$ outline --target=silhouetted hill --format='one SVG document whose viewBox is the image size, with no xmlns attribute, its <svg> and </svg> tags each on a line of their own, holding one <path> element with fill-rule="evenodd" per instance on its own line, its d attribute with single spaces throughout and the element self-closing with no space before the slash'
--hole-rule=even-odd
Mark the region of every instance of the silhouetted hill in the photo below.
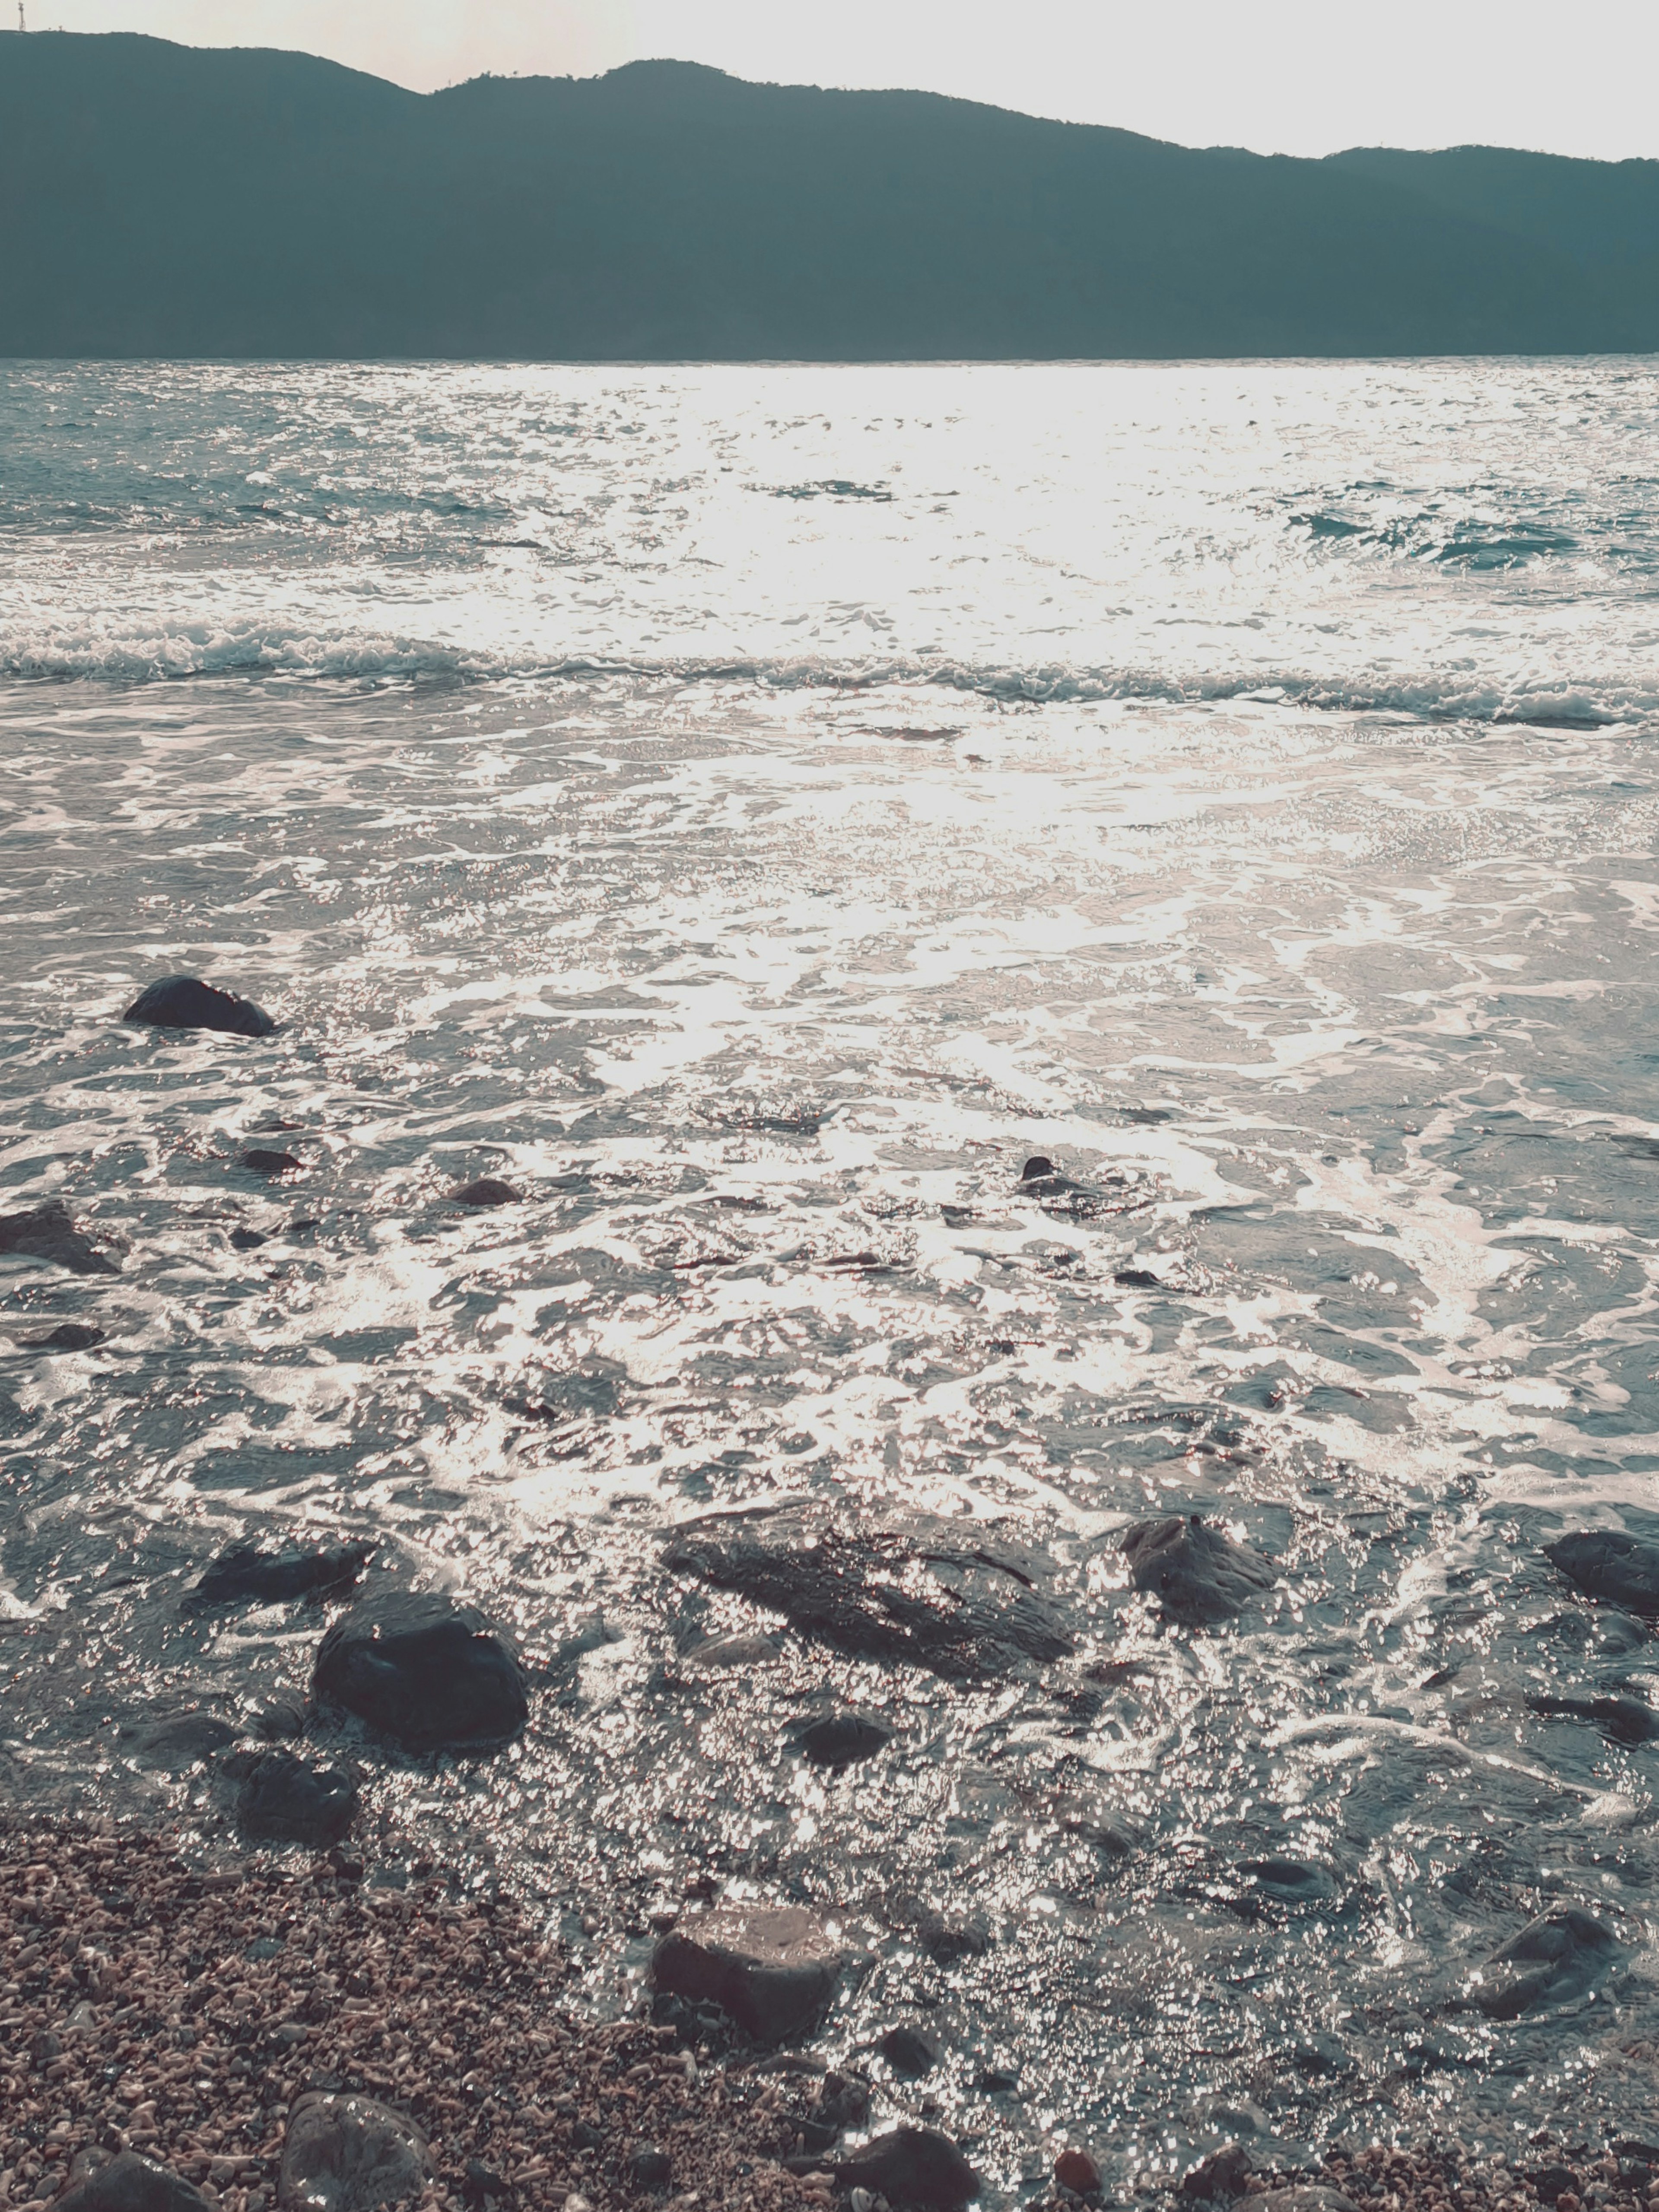
<svg viewBox="0 0 1659 2212">
<path fill-rule="evenodd" d="M 0 352 L 15 356 L 387 356 L 569 358 L 948 358 L 1583 351 L 1659 348 L 1659 162 L 1601 164 L 1478 149 L 1437 155 L 1358 150 L 1322 162 L 1186 149 L 1115 130 L 1056 124 L 934 95 L 757 86 L 689 64 L 639 63 L 596 80 L 481 80 L 427 97 L 300 54 L 185 48 L 142 36 L 38 33 L 0 36 Z"/>
</svg>

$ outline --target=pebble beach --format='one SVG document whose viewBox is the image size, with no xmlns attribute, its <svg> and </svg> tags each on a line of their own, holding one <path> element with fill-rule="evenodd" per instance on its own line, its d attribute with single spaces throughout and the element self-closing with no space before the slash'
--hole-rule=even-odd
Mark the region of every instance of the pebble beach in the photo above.
<svg viewBox="0 0 1659 2212">
<path fill-rule="evenodd" d="M 204 1872 L 167 1839 L 103 1822 L 31 1820 L 0 1829 L 0 2206 L 42 2212 L 106 2156 L 131 2151 L 185 2180 L 222 2212 L 259 2212 L 286 2201 L 277 2185 L 289 2114 L 307 2093 L 366 2094 L 417 2127 L 431 2153 L 432 2177 L 421 2202 L 436 2212 L 486 2212 L 493 2205 L 616 2212 L 643 2203 L 767 2212 L 851 2201 L 855 2212 L 881 2212 L 885 2197 L 836 2185 L 836 2160 L 803 2151 L 836 2075 L 795 2052 L 720 2059 L 645 2019 L 597 2023 L 566 2002 L 567 1959 L 509 1899 L 458 1897 L 441 1880 L 404 1892 L 364 1886 L 362 1868 L 338 1854 L 305 1866 L 251 1860 L 235 1871 Z M 1165 2175 L 1129 2192 L 1148 2203 L 1243 2203 L 1260 2212 L 1637 2212 L 1659 2206 L 1659 2149 L 1631 2140 L 1594 2145 L 1540 2130 L 1532 2165 L 1474 2157 L 1453 2142 L 1336 2148 L 1315 2170 L 1279 2173 L 1236 2148 L 1196 2167 L 1176 2190 Z M 1032 2203 L 1054 2212 L 1101 2197 L 1092 2159 L 1073 2148 Z"/>
</svg>

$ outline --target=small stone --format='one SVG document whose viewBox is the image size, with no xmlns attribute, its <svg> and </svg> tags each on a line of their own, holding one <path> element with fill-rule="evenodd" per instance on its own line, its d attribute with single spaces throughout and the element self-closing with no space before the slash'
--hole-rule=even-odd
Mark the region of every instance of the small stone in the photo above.
<svg viewBox="0 0 1659 2212">
<path fill-rule="evenodd" d="M 672 2162 L 660 2149 L 653 2146 L 645 2146 L 635 2151 L 629 2161 L 629 2172 L 631 2185 L 637 2189 L 657 2191 L 666 2189 L 671 2184 L 672 2176 Z"/>
<path fill-rule="evenodd" d="M 208 2212 L 207 2201 L 193 2186 L 180 2177 L 129 2150 L 98 2166 L 57 2199 L 52 2212 Z"/>
<path fill-rule="evenodd" d="M 490 1177 L 482 1177 L 453 1190 L 449 1195 L 453 1202 L 473 1208 L 489 1208 L 519 1201 L 522 1195 L 517 1188 L 503 1181 Z"/>
<path fill-rule="evenodd" d="M 759 2042 L 781 2042 L 808 2031 L 830 2002 L 842 1966 L 842 1950 L 813 1914 L 801 1907 L 725 1905 L 686 1920 L 659 1941 L 653 1955 L 651 1972 L 654 1988 L 692 2000 L 713 2002 Z"/>
<path fill-rule="evenodd" d="M 465 2166 L 464 2191 L 468 2204 L 474 2207 L 483 2207 L 511 2196 L 513 2192 L 512 2185 L 493 2169 L 476 2159 L 470 2159 Z"/>
<path fill-rule="evenodd" d="M 263 1037 L 273 1033 L 277 1024 L 254 1003 L 186 975 L 173 975 L 149 985 L 123 1017 L 127 1022 L 167 1028 L 204 1029 L 249 1037 Z"/>
<path fill-rule="evenodd" d="M 281 1176 L 300 1170 L 304 1164 L 286 1151 L 252 1148 L 242 1153 L 240 1164 L 245 1169 L 265 1176 Z"/>
<path fill-rule="evenodd" d="M 303 2096 L 290 2112 L 284 2139 L 276 2191 L 277 2212 L 366 2212 L 420 2197 L 433 2174 L 425 2139 L 413 2124 L 368 2098 L 347 2094 L 313 2094 Z"/>
<path fill-rule="evenodd" d="M 941 2048 L 936 2039 L 924 2030 L 913 2025 L 901 2024 L 885 2032 L 877 2047 L 892 2070 L 907 2079 L 917 2079 L 934 2070 L 941 2061 Z"/>
<path fill-rule="evenodd" d="M 1563 2166 L 1551 2164 L 1529 2175 L 1534 2190 L 1541 2202 L 1554 2205 L 1563 2195 L 1577 2191 L 1577 2178 L 1575 2173 Z"/>
<path fill-rule="evenodd" d="M 768 1663 L 780 1657 L 778 1646 L 770 1639 L 757 1633 L 733 1633 L 711 1638 L 690 1649 L 684 1656 L 684 1663 L 700 1668 L 734 1668 L 747 1665 Z"/>
<path fill-rule="evenodd" d="M 836 2182 L 846 2188 L 859 2187 L 886 2198 L 896 2212 L 915 2206 L 921 2212 L 958 2212 L 980 2194 L 980 2180 L 958 2148 L 944 2136 L 930 2129 L 906 2125 L 877 2136 L 833 2169 Z"/>
<path fill-rule="evenodd" d="M 30 2046 L 31 2059 L 37 2067 L 44 2067 L 60 2056 L 64 2048 L 58 2037 L 46 2030 L 36 2034 L 32 2039 Z"/>
<path fill-rule="evenodd" d="M 1095 2160 L 1085 2150 L 1069 2148 L 1060 2154 L 1054 2163 L 1054 2179 L 1060 2185 L 1075 2194 L 1086 2197 L 1097 2195 L 1101 2187 L 1101 2174 Z"/>
<path fill-rule="evenodd" d="M 298 1692 L 284 1687 L 275 1690 L 254 1718 L 254 1731 L 268 1741 L 295 1738 L 304 1734 L 307 1717 L 306 1700 Z"/>
</svg>

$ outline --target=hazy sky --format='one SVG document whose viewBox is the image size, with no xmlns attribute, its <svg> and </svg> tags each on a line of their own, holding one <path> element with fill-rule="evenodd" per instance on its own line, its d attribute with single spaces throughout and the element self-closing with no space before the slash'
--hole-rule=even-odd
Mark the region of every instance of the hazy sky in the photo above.
<svg viewBox="0 0 1659 2212">
<path fill-rule="evenodd" d="M 767 81 L 927 88 L 1069 119 L 1111 123 L 1182 142 L 1318 155 L 1349 144 L 1495 143 L 1607 157 L 1659 155 L 1659 0 L 30 0 L 33 22 L 74 30 L 141 29 L 194 43 L 301 46 L 424 89 L 484 70 L 589 74 L 644 55 L 696 59 Z"/>
</svg>

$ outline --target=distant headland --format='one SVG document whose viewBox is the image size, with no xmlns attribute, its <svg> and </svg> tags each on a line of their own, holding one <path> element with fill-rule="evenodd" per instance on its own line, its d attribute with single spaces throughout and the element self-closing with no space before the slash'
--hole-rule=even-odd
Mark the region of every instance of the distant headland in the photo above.
<svg viewBox="0 0 1659 2212">
<path fill-rule="evenodd" d="M 0 354 L 14 356 L 433 357 L 668 361 L 1137 358 L 1604 352 L 1659 349 L 1659 161 L 1607 163 L 1477 147 L 1430 153 L 1358 149 L 1317 161 L 1181 147 L 1115 129 L 1054 123 L 933 94 L 756 85 L 690 64 L 638 62 L 597 79 L 481 79 L 427 96 L 298 52 L 191 49 L 143 36 L 36 33 L 0 39 Z"/>
</svg>

